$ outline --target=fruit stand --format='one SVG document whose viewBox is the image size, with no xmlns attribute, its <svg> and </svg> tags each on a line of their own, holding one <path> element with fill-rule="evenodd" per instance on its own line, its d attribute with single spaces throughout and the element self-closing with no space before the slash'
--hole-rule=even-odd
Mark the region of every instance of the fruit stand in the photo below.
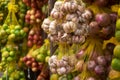
<svg viewBox="0 0 120 80">
<path fill-rule="evenodd" d="M 120 80 L 120 0 L 0 0 L 0 58 L 0 80 Z"/>
</svg>

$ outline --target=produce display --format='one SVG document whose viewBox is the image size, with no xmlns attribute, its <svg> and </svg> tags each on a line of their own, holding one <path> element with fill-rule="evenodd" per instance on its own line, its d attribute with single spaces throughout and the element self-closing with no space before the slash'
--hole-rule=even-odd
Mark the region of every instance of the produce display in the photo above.
<svg viewBox="0 0 120 80">
<path fill-rule="evenodd" d="M 0 0 L 0 58 L 0 80 L 120 80 L 120 0 Z"/>
<path fill-rule="evenodd" d="M 120 13 L 120 9 L 119 7 L 117 11 L 118 17 L 118 19 L 116 21 L 116 26 L 115 37 L 118 42 L 115 47 L 113 53 L 114 54 L 111 65 L 112 69 L 110 73 L 110 78 L 112 79 L 116 79 L 116 80 L 120 78 L 120 75 L 115 76 L 111 77 L 112 73 L 112 72 L 116 74 L 119 74 L 120 70 L 119 67 L 120 67 L 119 63 L 120 59 L 119 54 L 120 54 L 119 49 L 120 51 L 120 47 L 119 40 L 120 42 L 119 35 L 119 29 L 120 25 L 119 22 L 120 24 L 119 19 L 120 15 L 119 11 Z"/>
<path fill-rule="evenodd" d="M 14 63 L 10 64 L 12 66 L 8 68 L 7 68 L 4 73 L 1 80 L 19 80 L 17 79 L 22 80 L 26 80 L 25 77 L 25 73 L 21 70 L 15 68 L 17 67 L 13 67 L 13 66 L 17 65 L 15 63 L 13 64 Z"/>
<path fill-rule="evenodd" d="M 1 0 L 0 3 L 0 25 L 3 25 L 1 24 L 5 21 L 4 20 L 8 13 L 7 6 L 7 5 L 9 1 L 10 0 Z"/>
<path fill-rule="evenodd" d="M 24 3 L 31 8 L 31 9 L 27 11 L 25 18 L 26 23 L 30 24 L 41 23 L 42 20 L 44 19 L 45 15 L 42 11 L 42 7 L 43 7 L 45 6 L 42 6 L 46 4 L 48 0 L 41 1 L 41 0 L 40 1 L 36 0 L 23 0 Z"/>
</svg>

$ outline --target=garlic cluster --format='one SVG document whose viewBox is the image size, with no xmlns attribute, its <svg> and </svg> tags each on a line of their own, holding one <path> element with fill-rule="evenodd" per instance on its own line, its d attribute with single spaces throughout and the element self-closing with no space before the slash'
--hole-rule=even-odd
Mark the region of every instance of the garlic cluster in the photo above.
<svg viewBox="0 0 120 80">
<path fill-rule="evenodd" d="M 77 58 L 76 60 L 75 56 L 63 56 L 62 59 L 58 60 L 57 56 L 55 55 L 51 56 L 51 57 L 48 62 L 50 67 L 50 71 L 53 73 L 56 73 L 60 75 L 66 74 L 70 72 L 74 69 L 76 62 L 77 64 Z"/>
<path fill-rule="evenodd" d="M 93 16 L 93 14 L 90 10 L 86 9 L 85 8 L 85 7 L 79 4 L 78 4 L 76 0 L 67 0 L 63 1 L 56 1 L 54 7 L 52 11 L 51 10 L 50 18 L 46 18 L 43 22 L 42 27 L 45 32 L 48 33 L 48 38 L 53 42 L 64 42 L 69 44 L 74 43 L 82 43 L 86 40 L 85 39 L 89 34 L 88 35 L 89 23 L 90 23 Z"/>
</svg>

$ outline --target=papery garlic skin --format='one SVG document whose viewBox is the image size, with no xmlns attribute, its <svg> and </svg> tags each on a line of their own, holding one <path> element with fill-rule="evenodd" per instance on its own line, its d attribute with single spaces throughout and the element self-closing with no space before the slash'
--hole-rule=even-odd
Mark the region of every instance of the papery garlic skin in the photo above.
<svg viewBox="0 0 120 80">
<path fill-rule="evenodd" d="M 59 11 L 61 10 L 61 7 L 63 3 L 63 1 L 57 1 L 56 3 L 55 1 L 54 8 L 55 9 Z"/>
<path fill-rule="evenodd" d="M 47 18 L 45 20 L 44 18 L 43 25 L 42 23 L 41 27 L 44 31 L 48 33 L 49 31 L 49 26 L 51 22 L 51 20 Z"/>
<path fill-rule="evenodd" d="M 58 56 L 54 55 L 52 56 L 51 57 L 48 62 L 50 67 L 51 72 L 53 73 L 57 72 L 56 73 L 60 75 L 66 74 L 72 71 L 72 70 L 76 67 L 72 66 L 76 64 L 76 60 L 75 59 L 71 59 L 75 61 L 73 61 L 69 60 L 72 58 L 76 58 L 72 56 L 71 57 L 65 56 L 63 56 L 60 60 L 55 58 Z M 54 59 L 55 59 L 55 60 L 54 61 Z"/>
<path fill-rule="evenodd" d="M 89 20 L 92 18 L 92 12 L 89 10 L 85 10 L 83 14 L 82 15 L 83 18 Z"/>
<path fill-rule="evenodd" d="M 68 1 L 70 2 L 65 2 L 62 6 L 61 10 L 64 12 L 70 12 L 71 13 L 76 11 L 78 6 L 77 3 L 76 3 L 72 1 Z"/>
<path fill-rule="evenodd" d="M 81 44 L 85 42 L 87 36 L 88 37 L 90 35 L 89 32 L 89 24 L 91 21 L 93 17 L 93 14 L 91 10 L 85 8 L 85 6 L 83 6 L 81 2 L 79 4 L 78 1 L 74 0 L 66 0 L 64 1 L 56 1 L 54 7 L 51 12 L 50 16 L 51 20 L 49 24 L 46 24 L 48 23 L 43 21 L 42 27 L 43 25 L 43 30 L 48 33 L 48 38 L 51 42 L 60 43 L 58 42 L 63 43 L 71 44 L 73 43 L 77 44 Z"/>
<path fill-rule="evenodd" d="M 55 34 L 56 33 L 56 29 L 57 23 L 56 21 L 52 21 L 49 26 L 49 33 L 51 34 Z"/>
<path fill-rule="evenodd" d="M 63 28 L 66 33 L 70 33 L 75 31 L 77 28 L 76 24 L 74 22 L 70 21 L 71 22 L 65 22 L 67 23 L 63 24 Z"/>
</svg>

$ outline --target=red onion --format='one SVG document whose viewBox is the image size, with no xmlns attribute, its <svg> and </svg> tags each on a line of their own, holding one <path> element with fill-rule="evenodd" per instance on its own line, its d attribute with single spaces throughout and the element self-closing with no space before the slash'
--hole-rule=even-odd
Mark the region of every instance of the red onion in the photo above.
<svg viewBox="0 0 120 80">
<path fill-rule="evenodd" d="M 32 41 L 28 40 L 27 45 L 28 47 L 32 47 L 33 44 Z"/>
<path fill-rule="evenodd" d="M 32 65 L 32 67 L 37 67 L 39 65 L 35 62 L 33 62 Z"/>
<path fill-rule="evenodd" d="M 111 13 L 110 16 L 111 20 L 113 23 L 116 22 L 117 18 L 118 17 L 116 13 Z"/>
<path fill-rule="evenodd" d="M 35 62 L 35 59 L 33 58 L 30 59 L 32 60 L 30 61 Z"/>
<path fill-rule="evenodd" d="M 37 40 L 33 40 L 33 43 L 36 44 L 37 42 Z"/>
<path fill-rule="evenodd" d="M 101 65 L 105 66 L 107 62 L 104 56 L 99 56 L 97 59 L 98 64 Z"/>
<path fill-rule="evenodd" d="M 40 12 L 38 12 L 35 14 L 35 18 L 40 18 L 41 16 Z"/>
<path fill-rule="evenodd" d="M 84 50 L 81 50 L 80 52 L 76 54 L 76 56 L 78 59 L 82 57 L 84 54 Z"/>
<path fill-rule="evenodd" d="M 33 37 L 34 40 L 38 40 L 39 39 L 39 35 L 36 35 L 36 33 Z"/>
<path fill-rule="evenodd" d="M 30 15 L 28 14 L 24 17 L 29 20 L 30 19 Z"/>
<path fill-rule="evenodd" d="M 27 57 L 25 57 L 21 60 L 25 62 L 28 60 Z"/>
<path fill-rule="evenodd" d="M 27 61 L 26 64 L 27 66 L 31 66 L 32 62 L 31 61 Z"/>
<path fill-rule="evenodd" d="M 101 13 L 103 14 L 97 14 L 95 18 L 95 19 L 98 23 L 100 26 L 104 27 L 110 24 L 111 21 L 110 16 L 110 15 L 106 13 Z"/>
<path fill-rule="evenodd" d="M 103 7 L 107 5 L 109 0 L 95 0 L 95 4 L 100 7 Z"/>
<path fill-rule="evenodd" d="M 28 55 L 26 56 L 29 61 L 30 59 L 31 61 L 32 57 Z"/>
<path fill-rule="evenodd" d="M 105 72 L 105 70 L 103 66 L 99 65 L 97 66 L 96 66 L 94 70 L 96 74 L 101 75 Z"/>
<path fill-rule="evenodd" d="M 30 34 L 28 37 L 28 40 L 33 40 L 33 38 Z"/>
<path fill-rule="evenodd" d="M 90 28 L 89 26 L 89 32 L 95 34 L 99 32 L 100 28 L 97 22 L 95 21 L 94 21 L 89 24 Z"/>
<path fill-rule="evenodd" d="M 30 24 L 33 24 L 35 21 L 34 20 L 30 20 Z"/>
<path fill-rule="evenodd" d="M 31 5 L 32 8 L 37 8 L 37 7 L 36 3 L 32 2 Z"/>
</svg>

